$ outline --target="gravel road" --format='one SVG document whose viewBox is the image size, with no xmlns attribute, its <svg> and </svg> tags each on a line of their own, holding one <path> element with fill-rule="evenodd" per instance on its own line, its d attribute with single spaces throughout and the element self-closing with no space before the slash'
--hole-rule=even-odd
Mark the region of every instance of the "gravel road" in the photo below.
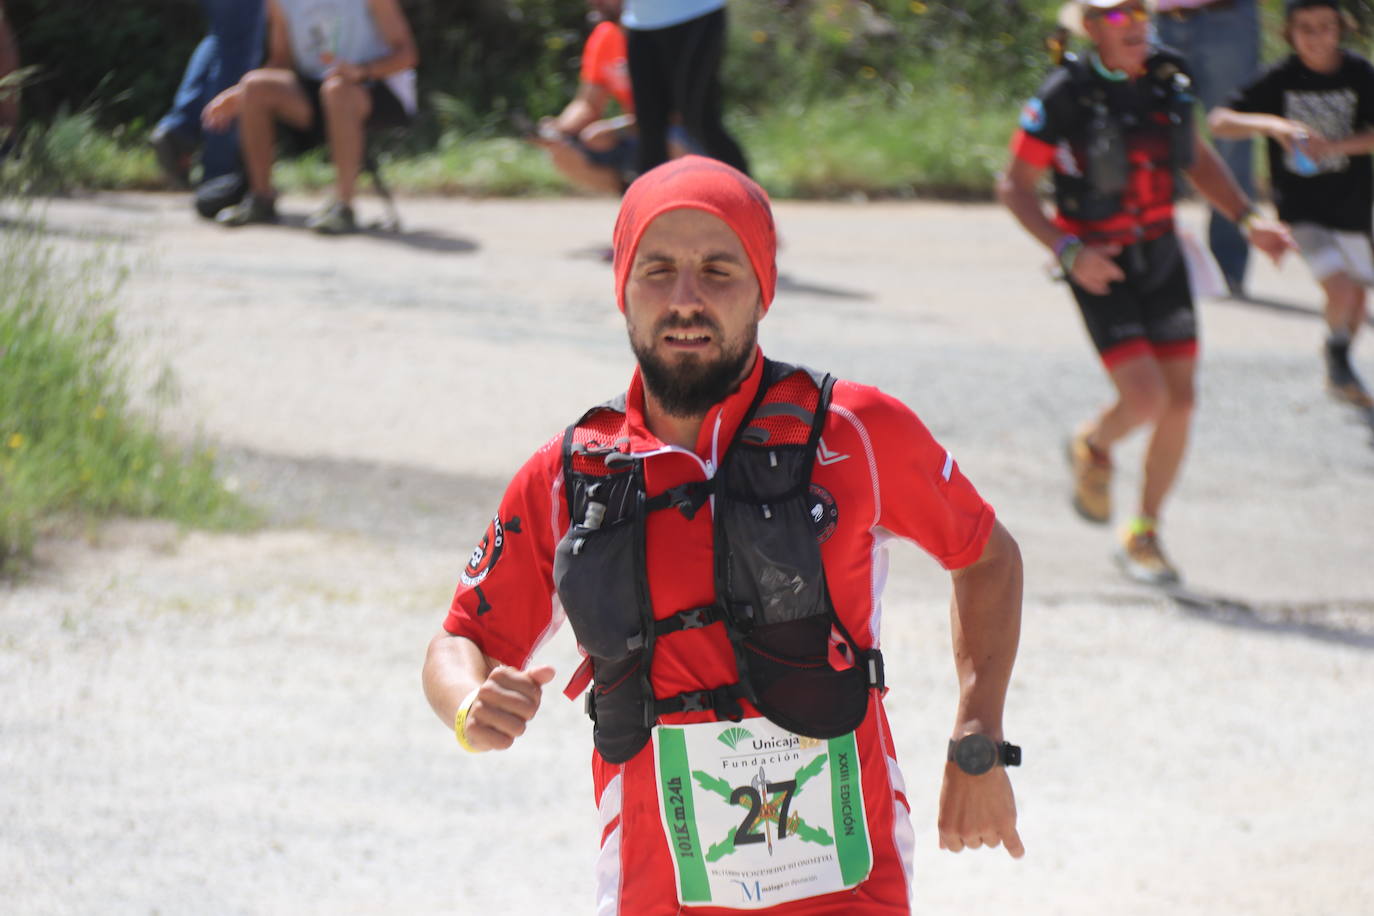
<svg viewBox="0 0 1374 916">
<path fill-rule="evenodd" d="M 517 463 L 583 409 L 623 388 L 631 362 L 601 252 L 615 215 L 614 201 L 405 200 L 405 232 L 323 240 L 299 228 L 313 201 L 287 199 L 288 225 L 222 231 L 193 217 L 183 195 L 112 195 L 51 202 L 43 216 L 61 252 L 109 251 L 132 268 L 119 300 L 121 330 L 137 355 L 140 381 L 172 367 L 180 395 L 161 415 L 178 436 L 212 441 L 232 483 L 271 518 L 263 530 L 234 536 L 188 532 L 157 522 L 114 522 L 79 537 L 43 541 L 35 573 L 0 597 L 0 910 L 24 914 L 589 914 L 597 825 L 587 769 L 591 732 L 577 705 L 552 692 L 527 737 L 502 757 L 466 758 L 422 700 L 418 668 L 465 560 Z M 1006 726 L 1027 757 L 1015 780 L 1027 857 L 938 851 L 934 813 L 955 692 L 948 644 L 948 579 L 919 549 L 897 546 L 884 616 L 892 717 L 915 812 L 917 913 L 1273 915 L 1374 913 L 1374 421 L 1321 393 L 1318 292 L 1300 263 L 1254 266 L 1255 303 L 1205 302 L 1200 400 L 1191 455 L 1168 515 L 1168 544 L 1196 593 L 1185 603 L 1121 580 L 1110 561 L 1111 537 L 1071 514 L 1061 453 L 1065 432 L 1105 398 L 1106 388 L 1065 290 L 1043 278 L 1043 256 L 997 207 L 924 203 L 828 204 L 780 203 L 782 289 L 761 331 L 767 352 L 881 386 L 911 403 L 997 508 L 1026 555 L 1026 618 Z M 1117 499 L 1130 503 L 1141 442 L 1123 448 Z M 566 631 L 544 653 L 565 676 L 576 653 Z M 1374 334 L 1355 348 L 1366 378 L 1374 379 Z"/>
</svg>

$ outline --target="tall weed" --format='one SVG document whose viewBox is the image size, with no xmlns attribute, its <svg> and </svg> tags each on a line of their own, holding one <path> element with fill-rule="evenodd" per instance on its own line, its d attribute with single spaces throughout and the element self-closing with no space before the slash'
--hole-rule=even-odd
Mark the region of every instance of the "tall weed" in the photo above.
<svg viewBox="0 0 1374 916">
<path fill-rule="evenodd" d="M 49 521 L 68 516 L 91 518 L 112 515 L 167 517 L 189 525 L 217 527 L 242 525 L 251 521 L 251 514 L 215 477 L 212 451 L 174 445 L 160 434 L 154 421 L 135 410 L 111 301 L 121 276 L 109 259 L 63 260 L 38 227 L 24 217 L 4 216 L 0 242 L 0 571 L 13 571 L 30 552 L 37 532 Z"/>
</svg>

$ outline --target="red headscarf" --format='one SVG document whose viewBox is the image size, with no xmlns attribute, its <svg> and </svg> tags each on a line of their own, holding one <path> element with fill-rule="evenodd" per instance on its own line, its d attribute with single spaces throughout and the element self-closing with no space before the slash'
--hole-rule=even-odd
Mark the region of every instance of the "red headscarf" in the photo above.
<svg viewBox="0 0 1374 916">
<path fill-rule="evenodd" d="M 739 238 L 757 277 L 764 309 L 772 303 L 776 285 L 776 237 L 769 199 L 765 191 L 746 175 L 725 163 L 700 156 L 690 155 L 676 159 L 650 170 L 633 182 L 624 195 L 613 235 L 616 296 L 619 309 L 625 312 L 625 290 L 638 245 L 649 224 L 660 215 L 674 209 L 692 208 L 710 213 L 725 222 Z"/>
</svg>

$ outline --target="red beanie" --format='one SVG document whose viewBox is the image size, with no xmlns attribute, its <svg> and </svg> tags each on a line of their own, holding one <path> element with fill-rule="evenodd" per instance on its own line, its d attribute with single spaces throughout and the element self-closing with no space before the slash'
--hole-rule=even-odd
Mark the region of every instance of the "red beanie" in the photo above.
<svg viewBox="0 0 1374 916">
<path fill-rule="evenodd" d="M 621 312 L 625 312 L 625 290 L 638 245 L 649 224 L 660 215 L 674 209 L 692 208 L 710 213 L 725 222 L 739 238 L 757 277 L 764 309 L 772 303 L 776 284 L 776 235 L 768 196 L 760 186 L 740 171 L 720 161 L 690 154 L 651 169 L 633 182 L 624 195 L 613 235 L 614 265 L 617 304 Z"/>
</svg>

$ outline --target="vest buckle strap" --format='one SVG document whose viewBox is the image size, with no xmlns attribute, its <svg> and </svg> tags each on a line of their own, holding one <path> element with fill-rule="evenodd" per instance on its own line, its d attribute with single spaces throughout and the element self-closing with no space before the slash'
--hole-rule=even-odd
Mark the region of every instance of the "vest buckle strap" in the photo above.
<svg viewBox="0 0 1374 916">
<path fill-rule="evenodd" d="M 706 627 L 722 619 L 723 613 L 719 605 L 709 605 L 680 611 L 666 618 L 656 620 L 654 624 L 654 636 L 659 637 L 669 633 Z"/>
<path fill-rule="evenodd" d="M 882 691 L 886 690 L 885 677 L 885 667 L 881 650 L 877 648 L 861 652 L 868 673 L 869 687 Z"/>
<path fill-rule="evenodd" d="M 737 699 L 744 695 L 740 684 L 736 683 L 709 690 L 686 692 L 661 700 L 656 700 L 654 704 L 656 716 L 660 717 L 666 714 L 678 712 L 696 712 L 713 711 L 720 720 L 740 721 L 745 713 Z"/>
<path fill-rule="evenodd" d="M 711 490 L 710 484 L 706 481 L 692 481 L 670 488 L 646 501 L 645 508 L 650 512 L 671 507 L 679 510 L 686 519 L 691 520 L 709 497 Z"/>
</svg>

